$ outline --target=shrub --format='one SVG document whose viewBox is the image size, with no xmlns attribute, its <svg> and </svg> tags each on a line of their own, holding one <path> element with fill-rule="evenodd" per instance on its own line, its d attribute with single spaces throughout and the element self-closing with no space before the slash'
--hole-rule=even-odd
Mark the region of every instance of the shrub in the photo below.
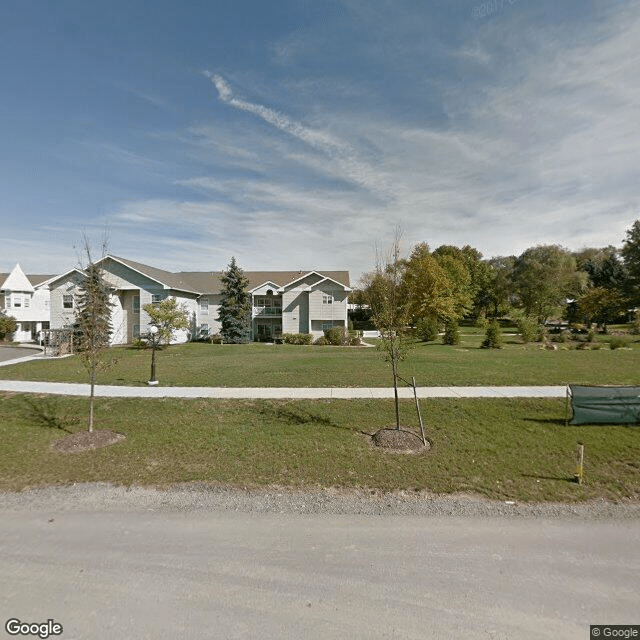
<svg viewBox="0 0 640 640">
<path fill-rule="evenodd" d="M 223 339 L 222 335 L 218 334 L 212 334 L 208 337 L 208 341 L 212 344 L 223 344 Z"/>
<path fill-rule="evenodd" d="M 552 336 L 552 340 L 553 342 L 562 343 L 566 343 L 567 341 L 571 336 L 570 332 L 567 330 L 561 330 L 560 332 Z"/>
<path fill-rule="evenodd" d="M 533 318 L 526 316 L 517 320 L 517 329 L 524 343 L 528 343 L 537 340 L 540 332 L 538 322 Z"/>
<path fill-rule="evenodd" d="M 313 344 L 316 345 L 325 346 L 323 345 L 328 345 L 329 343 L 326 337 L 324 335 L 317 338 Z"/>
<path fill-rule="evenodd" d="M 131 348 L 143 350 L 148 348 L 149 346 L 148 341 L 144 339 L 140 338 L 136 338 L 138 339 L 133 340 L 131 344 Z"/>
<path fill-rule="evenodd" d="M 420 318 L 416 324 L 416 334 L 419 339 L 424 342 L 434 341 L 438 338 L 439 332 L 438 322 L 429 318 Z"/>
<path fill-rule="evenodd" d="M 549 333 L 547 327 L 543 325 L 538 325 L 536 335 L 536 342 L 544 342 L 548 339 Z"/>
<path fill-rule="evenodd" d="M 344 327 L 336 326 L 329 329 L 325 330 L 324 334 L 329 344 L 336 346 L 344 345 L 349 343 L 349 336 L 347 332 Z"/>
<path fill-rule="evenodd" d="M 451 320 L 446 323 L 445 328 L 443 339 L 443 344 L 452 345 L 456 345 L 460 343 L 460 336 L 458 327 L 458 323 L 454 320 Z"/>
<path fill-rule="evenodd" d="M 14 333 L 17 327 L 17 323 L 16 319 L 12 316 L 8 316 L 0 311 L 0 340 L 4 340 L 10 336 Z"/>
<path fill-rule="evenodd" d="M 502 347 L 502 339 L 499 322 L 493 320 L 489 325 L 486 332 L 485 339 L 482 343 L 481 348 L 492 348 L 496 349 Z"/>
<path fill-rule="evenodd" d="M 609 349 L 613 350 L 626 347 L 627 343 L 625 339 L 619 336 L 613 336 L 609 341 Z"/>
<path fill-rule="evenodd" d="M 282 335 L 282 339 L 284 343 L 298 345 L 308 345 L 312 344 L 313 340 L 312 334 L 296 333 L 294 334 L 286 333 Z"/>
</svg>

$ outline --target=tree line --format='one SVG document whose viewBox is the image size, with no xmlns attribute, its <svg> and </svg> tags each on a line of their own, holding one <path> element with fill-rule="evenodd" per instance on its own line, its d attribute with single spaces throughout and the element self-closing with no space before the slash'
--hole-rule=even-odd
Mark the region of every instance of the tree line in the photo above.
<svg viewBox="0 0 640 640">
<path fill-rule="evenodd" d="M 640 306 L 640 221 L 636 221 L 627 232 L 621 247 L 587 248 L 575 252 L 554 244 L 531 247 L 518 256 L 506 256 L 484 259 L 480 251 L 468 245 L 462 247 L 443 245 L 432 250 L 427 243 L 416 244 L 407 258 L 399 257 L 396 244 L 391 256 L 380 266 L 362 277 L 359 288 L 351 295 L 351 303 L 370 306 L 375 316 L 380 291 L 391 277 L 395 280 L 398 301 L 407 323 L 427 331 L 436 331 L 465 319 L 476 320 L 483 318 L 490 320 L 507 317 L 543 324 L 552 319 L 563 319 L 571 323 L 589 326 L 596 324 L 606 331 L 607 324 L 627 319 L 630 311 Z"/>
</svg>

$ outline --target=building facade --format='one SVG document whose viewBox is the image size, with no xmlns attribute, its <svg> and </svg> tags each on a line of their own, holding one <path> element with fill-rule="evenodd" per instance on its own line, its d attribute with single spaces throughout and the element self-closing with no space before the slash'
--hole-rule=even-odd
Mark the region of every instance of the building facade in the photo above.
<svg viewBox="0 0 640 640">
<path fill-rule="evenodd" d="M 49 328 L 50 318 L 50 294 L 47 282 L 53 276 L 45 275 L 25 275 L 17 263 L 9 274 L 0 274 L 0 307 L 6 315 L 14 317 L 17 322 L 16 330 L 12 337 L 14 341 L 21 342 L 39 341 L 43 330 Z"/>
<path fill-rule="evenodd" d="M 190 330 L 175 332 L 172 342 L 183 342 L 219 333 L 221 327 L 217 318 L 222 297 L 222 272 L 170 272 L 122 258 L 109 255 L 99 261 L 105 279 L 111 287 L 112 317 L 112 344 L 127 344 L 145 334 L 149 327 L 150 318 L 144 311 L 144 305 L 172 297 L 187 309 L 190 320 Z M 350 289 L 348 271 L 281 271 L 259 272 L 243 272 L 249 283 L 249 291 L 252 297 L 251 339 L 256 340 L 269 340 L 279 333 L 309 333 L 315 336 L 321 336 L 325 329 L 335 326 L 347 326 L 347 300 Z M 49 280 L 51 329 L 70 327 L 75 316 L 82 272 L 75 269 Z"/>
</svg>

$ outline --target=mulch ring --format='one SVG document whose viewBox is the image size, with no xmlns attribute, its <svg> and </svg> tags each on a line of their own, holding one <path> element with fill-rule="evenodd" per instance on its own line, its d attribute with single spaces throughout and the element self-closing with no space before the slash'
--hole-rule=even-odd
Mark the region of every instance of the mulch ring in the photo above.
<svg viewBox="0 0 640 640">
<path fill-rule="evenodd" d="M 425 447 L 420 433 L 408 428 L 401 428 L 390 427 L 381 429 L 372 435 L 372 444 L 389 453 L 403 453 L 412 454 L 423 453 L 429 450 L 431 446 L 428 440 Z"/>
<path fill-rule="evenodd" d="M 91 450 L 117 443 L 125 438 L 124 434 L 119 434 L 109 430 L 95 430 L 92 432 L 87 431 L 78 432 L 53 442 L 52 447 L 54 450 L 65 453 Z"/>
</svg>

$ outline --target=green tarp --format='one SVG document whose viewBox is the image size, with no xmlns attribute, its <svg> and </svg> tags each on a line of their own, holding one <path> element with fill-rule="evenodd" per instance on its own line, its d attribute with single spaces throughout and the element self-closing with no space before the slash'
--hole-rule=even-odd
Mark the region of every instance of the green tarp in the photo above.
<svg viewBox="0 0 640 640">
<path fill-rule="evenodd" d="M 571 399 L 573 414 L 570 424 L 631 424 L 640 422 L 640 387 L 628 387 L 568 385 L 568 392 Z"/>
</svg>

